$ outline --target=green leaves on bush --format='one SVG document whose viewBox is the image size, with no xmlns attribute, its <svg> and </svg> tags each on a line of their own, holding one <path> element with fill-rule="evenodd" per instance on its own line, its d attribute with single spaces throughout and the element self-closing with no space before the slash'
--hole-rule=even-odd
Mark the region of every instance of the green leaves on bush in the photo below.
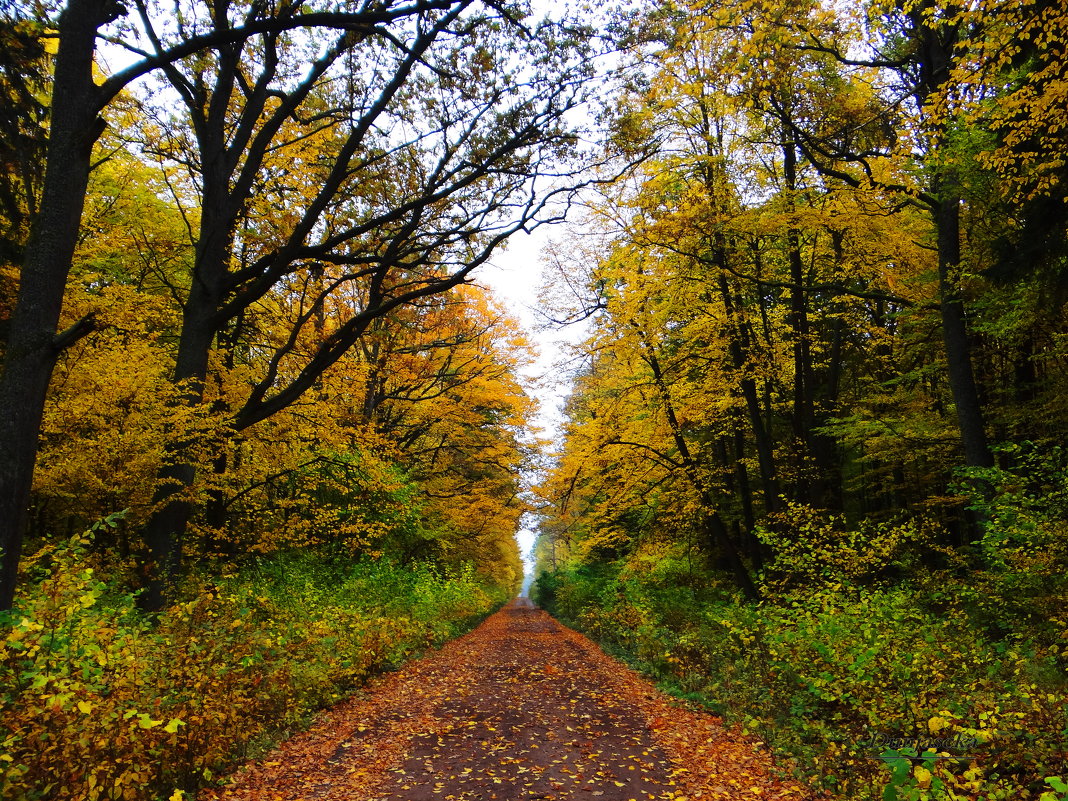
<svg viewBox="0 0 1068 801">
<path fill-rule="evenodd" d="M 44 577 L 0 627 L 0 797 L 31 799 L 134 799 L 166 797 L 175 787 L 190 791 L 221 773 L 249 748 L 306 722 L 313 711 L 335 701 L 374 674 L 462 632 L 505 600 L 485 588 L 468 568 L 444 571 L 417 564 L 406 568 L 387 561 L 329 562 L 309 553 L 267 559 L 217 584 L 195 579 L 183 588 L 184 599 L 153 622 L 140 615 L 132 596 L 112 589 L 85 562 L 85 537 L 64 546 L 51 548 L 31 568 Z"/>
<path fill-rule="evenodd" d="M 1053 655 L 1027 640 L 996 640 L 975 625 L 973 611 L 944 593 L 935 602 L 924 584 L 857 586 L 841 574 L 788 590 L 759 605 L 737 604 L 721 591 L 715 573 L 692 566 L 681 550 L 659 550 L 656 569 L 642 569 L 640 552 L 625 563 L 586 565 L 541 575 L 537 585 L 539 601 L 567 621 L 627 656 L 677 694 L 698 701 L 770 744 L 797 772 L 843 799 L 991 799 L 1020 799 L 1050 773 L 1063 769 L 1059 758 L 1068 746 L 1068 696 Z M 957 736 L 975 744 L 973 759 L 883 760 L 869 741 L 875 732 L 922 742 Z"/>
</svg>

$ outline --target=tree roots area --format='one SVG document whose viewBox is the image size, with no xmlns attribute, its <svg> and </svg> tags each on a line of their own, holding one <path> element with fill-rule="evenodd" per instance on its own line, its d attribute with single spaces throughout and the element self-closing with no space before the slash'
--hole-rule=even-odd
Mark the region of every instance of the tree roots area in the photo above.
<svg viewBox="0 0 1068 801">
<path fill-rule="evenodd" d="M 373 683 L 364 693 L 326 712 L 311 729 L 285 742 L 266 757 L 241 769 L 228 787 L 201 796 L 214 801 L 295 801 L 299 799 L 401 801 L 512 799 L 586 799 L 602 801 L 661 799 L 795 799 L 807 796 L 800 786 L 776 777 L 773 764 L 759 742 L 725 729 L 717 717 L 683 708 L 583 636 L 563 626 L 525 599 L 516 599 L 465 636 Z"/>
</svg>

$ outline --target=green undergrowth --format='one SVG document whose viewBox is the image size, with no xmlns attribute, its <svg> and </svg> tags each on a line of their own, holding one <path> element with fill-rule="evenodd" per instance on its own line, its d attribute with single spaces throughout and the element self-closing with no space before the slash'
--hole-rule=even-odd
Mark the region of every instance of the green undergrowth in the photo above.
<svg viewBox="0 0 1068 801">
<path fill-rule="evenodd" d="M 238 760 L 309 723 L 314 712 L 339 700 L 375 675 L 468 630 L 505 601 L 503 593 L 484 586 L 470 569 L 444 570 L 421 564 L 402 566 L 386 560 L 335 561 L 309 553 L 264 557 L 230 576 L 192 579 L 182 588 L 182 599 L 153 621 L 137 610 L 134 596 L 101 577 L 86 557 L 84 538 L 44 552 L 29 569 L 39 580 L 13 613 L 0 622 L 0 797 L 16 799 L 131 799 L 178 798 L 216 780 Z"/>
<path fill-rule="evenodd" d="M 769 588 L 765 602 L 745 605 L 724 591 L 715 573 L 695 565 L 680 547 L 659 547 L 616 561 L 575 566 L 541 574 L 535 586 L 535 600 L 561 620 L 595 638 L 609 651 L 621 655 L 676 696 L 696 702 L 770 746 L 783 769 L 842 799 L 897 801 L 932 799 L 1061 799 L 1054 776 L 1065 771 L 1068 728 L 1063 622 L 1049 619 L 1029 633 L 994 637 L 982 623 L 982 613 L 956 581 L 934 574 L 912 584 L 859 584 L 841 581 L 779 591 Z"/>
</svg>

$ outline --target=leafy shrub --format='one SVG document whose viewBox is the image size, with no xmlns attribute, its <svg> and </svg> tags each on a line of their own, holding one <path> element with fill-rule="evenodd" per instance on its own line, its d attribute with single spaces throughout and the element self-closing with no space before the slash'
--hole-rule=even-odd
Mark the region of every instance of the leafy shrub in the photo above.
<svg viewBox="0 0 1068 801">
<path fill-rule="evenodd" d="M 1012 464 L 1012 468 L 970 468 L 962 471 L 962 491 L 968 494 L 971 509 L 984 521 L 982 537 L 975 544 L 981 569 L 975 572 L 974 580 L 963 588 L 969 610 L 979 624 L 996 637 L 1011 633 L 1024 633 L 1061 658 L 1062 668 L 1068 665 L 1068 626 L 1063 611 L 1068 593 L 1068 452 L 1059 446 L 1042 449 L 1028 442 L 998 446 L 1002 458 Z"/>
<path fill-rule="evenodd" d="M 965 605 L 942 596 L 934 605 L 925 586 L 859 586 L 821 573 L 814 585 L 791 589 L 760 605 L 739 605 L 719 591 L 713 572 L 695 573 L 680 553 L 668 551 L 658 554 L 659 568 L 643 566 L 641 552 L 624 563 L 590 569 L 566 569 L 544 577 L 541 584 L 555 587 L 553 612 L 629 658 L 675 693 L 700 702 L 770 744 L 798 774 L 846 799 L 890 799 L 1013 799 L 1047 790 L 1044 777 L 1064 769 L 1060 758 L 1068 744 L 1067 693 L 1054 656 L 1025 639 L 995 640 L 984 634 Z M 890 742 L 925 744 L 940 739 L 971 745 L 966 760 L 908 758 L 908 752 L 888 752 L 880 745 Z"/>
<path fill-rule="evenodd" d="M 0 797 L 34 799 L 136 799 L 166 796 L 175 788 L 191 791 L 220 774 L 250 747 L 306 722 L 313 711 L 334 701 L 372 675 L 464 630 L 505 600 L 482 586 L 468 568 L 444 573 L 419 564 L 406 569 L 389 562 L 331 563 L 308 554 L 268 559 L 220 582 L 192 581 L 185 589 L 185 599 L 151 622 L 137 610 L 132 594 L 119 592 L 100 579 L 86 560 L 87 536 L 40 553 L 30 568 L 42 580 L 3 623 L 0 657 Z"/>
</svg>

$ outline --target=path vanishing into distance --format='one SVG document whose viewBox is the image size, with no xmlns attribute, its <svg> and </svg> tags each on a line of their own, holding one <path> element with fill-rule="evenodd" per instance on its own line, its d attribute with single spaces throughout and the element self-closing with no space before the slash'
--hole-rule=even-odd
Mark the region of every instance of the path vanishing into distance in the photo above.
<svg viewBox="0 0 1068 801">
<path fill-rule="evenodd" d="M 474 631 L 372 683 L 360 694 L 321 715 L 314 726 L 238 772 L 233 785 L 201 795 L 201 799 L 284 801 L 480 801 L 484 799 L 585 799 L 603 801 L 662 799 L 801 799 L 809 796 L 800 786 L 774 778 L 768 753 L 754 740 L 725 730 L 717 717 L 682 708 L 620 662 L 609 657 L 585 637 L 565 627 L 524 599 L 518 599 L 487 619 Z"/>
</svg>

